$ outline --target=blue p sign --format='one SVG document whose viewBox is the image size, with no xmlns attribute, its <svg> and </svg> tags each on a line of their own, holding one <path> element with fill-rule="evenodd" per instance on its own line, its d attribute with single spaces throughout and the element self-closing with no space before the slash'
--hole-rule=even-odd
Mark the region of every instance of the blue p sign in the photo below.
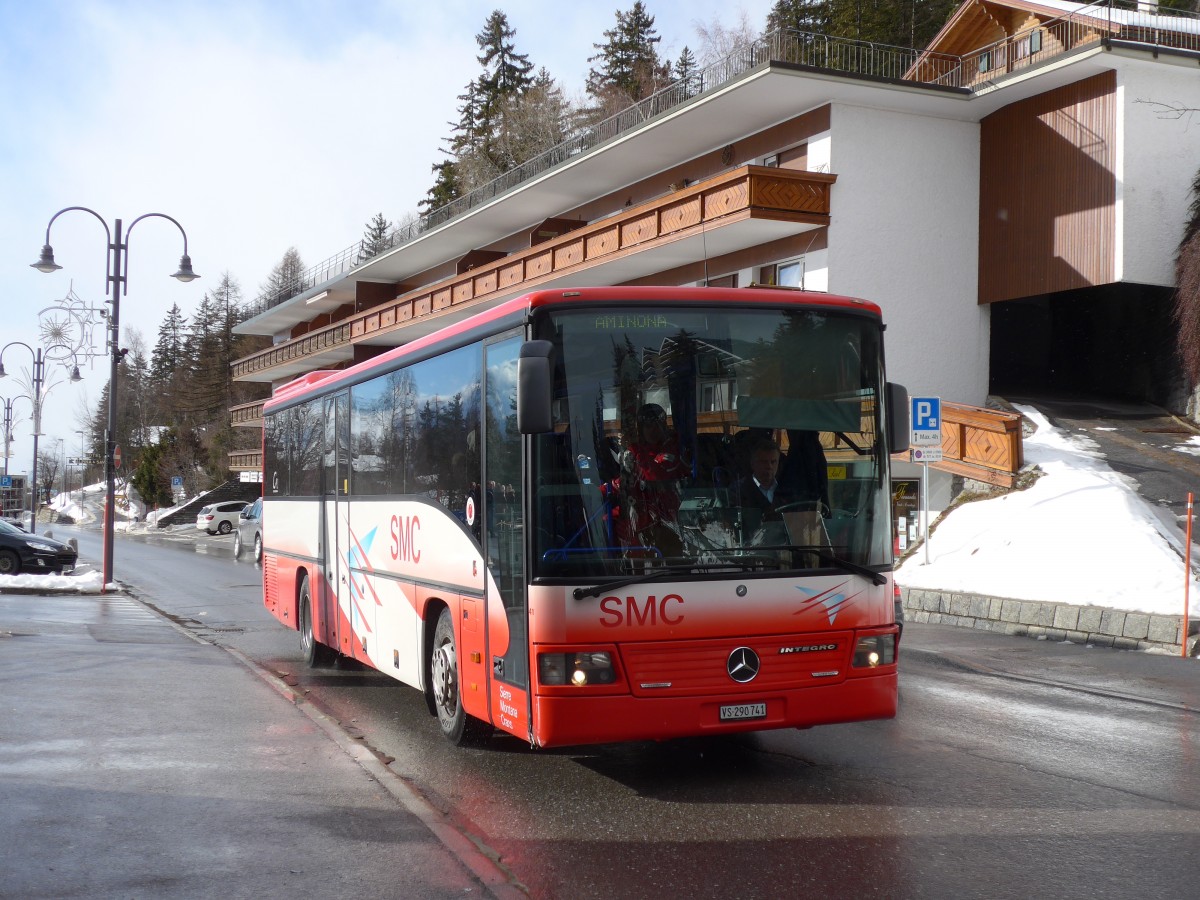
<svg viewBox="0 0 1200 900">
<path fill-rule="evenodd" d="M 910 444 L 914 446 L 940 446 L 941 436 L 940 397 L 911 397 L 911 417 Z"/>
<path fill-rule="evenodd" d="M 926 397 L 922 398 L 914 397 L 912 401 L 912 429 L 916 431 L 940 431 L 940 398 L 934 398 Z"/>
</svg>

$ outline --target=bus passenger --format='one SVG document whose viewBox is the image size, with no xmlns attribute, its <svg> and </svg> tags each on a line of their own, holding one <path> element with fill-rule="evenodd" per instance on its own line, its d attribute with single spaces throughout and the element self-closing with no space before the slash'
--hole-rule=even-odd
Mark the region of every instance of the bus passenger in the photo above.
<svg viewBox="0 0 1200 900">
<path fill-rule="evenodd" d="M 674 526 L 680 504 L 680 480 L 691 472 L 682 458 L 677 437 L 669 426 L 666 411 L 659 404 L 647 403 L 638 410 L 636 434 L 623 455 L 621 481 L 625 500 L 622 513 L 623 538 L 628 543 L 657 549 L 664 557 L 681 554 L 682 545 Z"/>
</svg>

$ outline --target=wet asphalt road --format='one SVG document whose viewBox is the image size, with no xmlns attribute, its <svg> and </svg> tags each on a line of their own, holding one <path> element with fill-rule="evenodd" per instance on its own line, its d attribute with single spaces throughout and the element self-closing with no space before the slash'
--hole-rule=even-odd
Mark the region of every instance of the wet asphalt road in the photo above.
<svg viewBox="0 0 1200 900">
<path fill-rule="evenodd" d="M 1190 896 L 1195 888 L 1193 862 L 1200 835 L 1200 683 L 1194 661 L 1042 642 L 932 626 L 909 626 L 901 655 L 901 708 L 897 720 L 732 738 L 533 752 L 512 738 L 500 737 L 486 747 L 457 750 L 446 746 L 419 693 L 375 672 L 350 667 L 315 671 L 303 668 L 296 637 L 262 609 L 256 565 L 232 559 L 230 539 L 209 538 L 198 553 L 187 540 L 163 539 L 161 547 L 120 537 L 116 557 L 117 578 L 135 585 L 142 597 L 209 641 L 239 650 L 286 679 L 389 762 L 389 769 L 416 789 L 453 824 L 496 856 L 532 897 L 943 897 L 1069 897 Z M 81 532 L 84 555 L 96 554 L 99 535 Z"/>
<path fill-rule="evenodd" d="M 1094 398 L 1005 396 L 1008 403 L 1034 405 L 1055 425 L 1069 434 L 1090 440 L 1112 469 L 1135 480 L 1141 497 L 1169 512 L 1169 519 L 1182 529 L 1186 523 L 1187 495 L 1190 491 L 1200 496 L 1200 428 L 1185 419 L 1154 405 Z"/>
</svg>

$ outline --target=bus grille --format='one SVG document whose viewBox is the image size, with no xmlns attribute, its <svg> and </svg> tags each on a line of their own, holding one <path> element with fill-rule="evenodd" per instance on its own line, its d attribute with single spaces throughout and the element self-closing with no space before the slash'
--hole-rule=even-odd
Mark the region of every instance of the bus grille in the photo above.
<svg viewBox="0 0 1200 900">
<path fill-rule="evenodd" d="M 623 645 L 620 652 L 634 696 L 684 696 L 753 693 L 841 682 L 846 676 L 852 651 L 853 632 L 823 633 L 696 641 L 656 642 Z M 760 671 L 750 682 L 740 683 L 730 677 L 728 665 L 731 653 L 742 646 L 752 649 L 760 659 Z"/>
</svg>

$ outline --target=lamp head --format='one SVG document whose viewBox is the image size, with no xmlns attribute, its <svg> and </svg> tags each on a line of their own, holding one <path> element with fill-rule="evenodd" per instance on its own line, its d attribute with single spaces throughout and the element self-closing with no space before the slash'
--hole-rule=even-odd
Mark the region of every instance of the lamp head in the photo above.
<svg viewBox="0 0 1200 900">
<path fill-rule="evenodd" d="M 172 277 L 183 283 L 187 283 L 201 277 L 193 271 L 190 256 L 185 253 L 181 258 L 180 262 L 179 271 L 173 274 Z"/>
<path fill-rule="evenodd" d="M 72 369 L 69 378 L 70 382 L 76 383 L 82 380 L 81 374 L 77 365 L 72 367 Z"/>
<path fill-rule="evenodd" d="M 30 266 L 48 274 L 62 268 L 62 267 L 55 263 L 52 246 L 46 243 L 43 247 L 38 261 Z"/>
<path fill-rule="evenodd" d="M 0 361 L 0 378 L 6 377 L 7 375 L 3 365 L 2 361 Z"/>
</svg>

